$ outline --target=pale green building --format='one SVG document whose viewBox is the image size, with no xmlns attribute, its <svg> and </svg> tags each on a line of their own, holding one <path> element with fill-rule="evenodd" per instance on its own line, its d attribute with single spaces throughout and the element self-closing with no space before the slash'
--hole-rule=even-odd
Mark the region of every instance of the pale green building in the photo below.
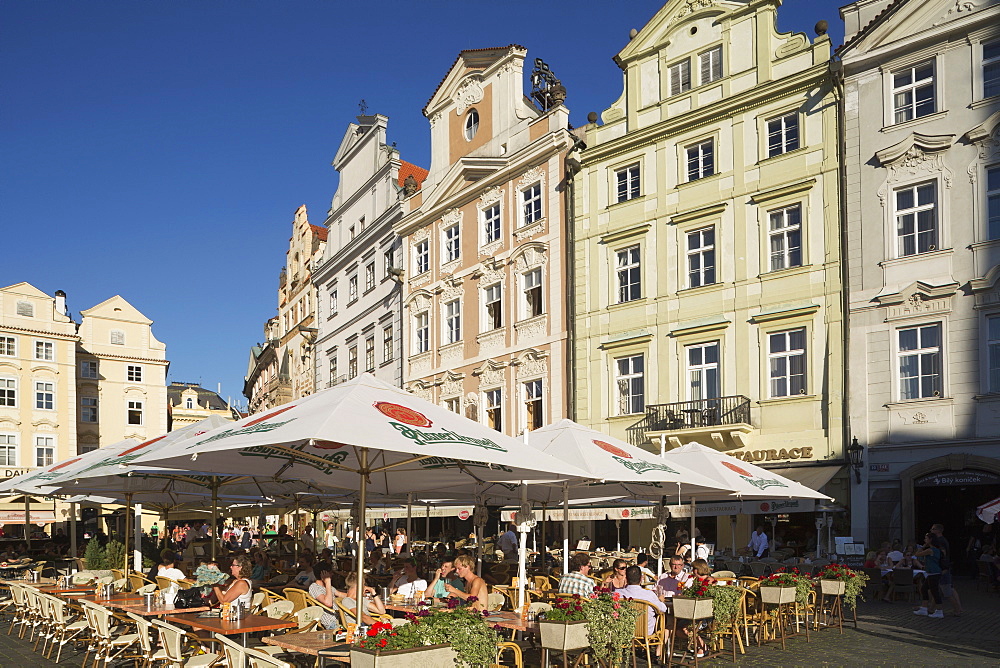
<svg viewBox="0 0 1000 668">
<path fill-rule="evenodd" d="M 586 145 L 575 180 L 574 264 L 575 420 L 653 450 L 697 441 L 804 482 L 839 499 L 846 499 L 849 483 L 844 461 L 843 402 L 844 344 L 838 161 L 838 98 L 824 23 L 817 25 L 817 37 L 776 31 L 779 1 L 670 0 L 614 59 L 623 71 L 624 94 L 584 129 Z M 782 516 L 778 531 L 803 543 L 816 533 L 811 511 Z M 751 519 L 744 517 L 731 533 L 729 518 L 719 517 L 718 545 L 745 545 Z"/>
</svg>

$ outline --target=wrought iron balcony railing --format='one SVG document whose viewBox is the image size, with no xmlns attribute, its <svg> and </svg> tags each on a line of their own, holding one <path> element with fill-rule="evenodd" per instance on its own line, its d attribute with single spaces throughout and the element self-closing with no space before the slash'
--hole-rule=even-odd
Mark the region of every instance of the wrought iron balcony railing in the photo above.
<svg viewBox="0 0 1000 668">
<path fill-rule="evenodd" d="M 636 446 L 648 442 L 648 432 L 665 432 L 716 426 L 750 424 L 750 398 L 738 395 L 703 400 L 646 405 L 644 418 L 628 428 L 630 442 Z"/>
</svg>

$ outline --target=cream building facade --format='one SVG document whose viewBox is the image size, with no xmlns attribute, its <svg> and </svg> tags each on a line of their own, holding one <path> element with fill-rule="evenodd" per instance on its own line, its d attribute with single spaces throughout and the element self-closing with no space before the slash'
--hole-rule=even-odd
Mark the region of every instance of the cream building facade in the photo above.
<svg viewBox="0 0 1000 668">
<path fill-rule="evenodd" d="M 954 550 L 951 561 L 961 564 L 969 530 L 981 524 L 973 517 L 975 507 L 1000 495 L 1000 292 L 997 283 L 1000 272 L 1000 3 L 991 0 L 949 1 L 860 0 L 841 9 L 846 25 L 844 46 L 837 52 L 843 62 L 847 261 L 851 329 L 849 342 L 850 432 L 867 449 L 852 500 L 853 536 L 859 540 L 919 539 L 932 523 L 943 523 Z"/>
<path fill-rule="evenodd" d="M 238 413 L 224 400 L 215 392 L 202 387 L 197 383 L 173 381 L 167 388 L 168 402 L 168 431 L 174 431 L 201 421 L 213 415 L 229 420 L 238 419 Z"/>
<path fill-rule="evenodd" d="M 565 157 L 576 141 L 568 129 L 568 111 L 558 103 L 543 112 L 526 98 L 523 88 L 525 48 L 512 46 L 462 51 L 423 110 L 431 125 L 431 165 L 422 189 L 404 200 L 404 216 L 393 228 L 401 238 L 405 279 L 403 306 L 405 338 L 404 388 L 512 436 L 567 416 L 568 390 L 565 380 L 569 327 L 566 314 Z"/>
<path fill-rule="evenodd" d="M 831 42 L 820 24 L 817 38 L 776 31 L 779 1 L 670 0 L 614 59 L 623 72 L 624 94 L 587 127 L 577 184 L 575 235 L 575 420 L 656 451 L 695 441 L 800 480 L 844 501 L 843 362 L 844 320 L 841 299 L 837 100 L 829 63 Z"/>
<path fill-rule="evenodd" d="M 312 279 L 312 272 L 323 256 L 328 231 L 325 227 L 309 224 L 307 208 L 303 204 L 295 212 L 285 265 L 280 272 L 279 280 L 277 316 L 268 320 L 264 325 L 265 343 L 252 347 L 243 392 L 249 401 L 249 413 L 255 413 L 313 393 L 316 387 L 314 368 L 314 346 L 316 338 L 316 288 Z"/>
<path fill-rule="evenodd" d="M 391 229 L 403 214 L 402 201 L 406 192 L 415 193 L 426 176 L 426 170 L 401 160 L 399 151 L 387 141 L 388 117 L 376 114 L 358 116 L 355 123 L 349 123 L 333 161 L 339 180 L 325 224 L 329 234 L 325 254 L 315 271 L 318 300 L 316 371 L 317 388 L 330 387 L 366 371 L 395 386 L 402 386 L 401 252 L 399 239 Z"/>
</svg>

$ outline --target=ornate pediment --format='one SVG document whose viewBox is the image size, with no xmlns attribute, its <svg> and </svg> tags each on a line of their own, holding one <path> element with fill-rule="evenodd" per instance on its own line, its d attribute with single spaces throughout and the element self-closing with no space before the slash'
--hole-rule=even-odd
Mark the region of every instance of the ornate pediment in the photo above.
<svg viewBox="0 0 1000 668">
<path fill-rule="evenodd" d="M 874 299 L 881 306 L 887 308 L 886 320 L 890 321 L 909 318 L 920 315 L 942 314 L 951 311 L 951 298 L 956 292 L 958 288 L 958 283 L 951 283 L 935 286 L 917 280 L 899 292 L 881 295 Z"/>
<path fill-rule="evenodd" d="M 512 365 L 516 365 L 518 378 L 523 379 L 548 375 L 548 353 L 534 349 L 529 349 L 522 352 L 516 360 L 512 361 Z"/>
<path fill-rule="evenodd" d="M 419 312 L 430 308 L 432 301 L 432 297 L 431 293 L 425 290 L 419 290 L 410 295 L 405 303 L 405 307 L 415 312 Z"/>
<path fill-rule="evenodd" d="M 1000 110 L 988 117 L 983 123 L 969 131 L 966 135 L 966 139 L 978 147 L 978 159 L 983 160 L 990 160 L 996 157 L 1000 157 Z"/>
<path fill-rule="evenodd" d="M 546 245 L 542 243 L 534 242 L 525 245 L 518 249 L 510 261 L 518 272 L 523 272 L 544 265 L 548 258 Z"/>
<path fill-rule="evenodd" d="M 473 371 L 473 375 L 478 376 L 480 380 L 480 387 L 490 387 L 504 385 L 506 377 L 506 364 L 492 360 L 486 360 L 480 367 Z"/>
<path fill-rule="evenodd" d="M 879 188 L 878 193 L 882 206 L 886 206 L 889 192 L 894 184 L 922 177 L 935 178 L 940 177 L 945 188 L 952 188 L 953 172 L 944 164 L 944 152 L 953 145 L 955 135 L 925 135 L 914 132 L 898 143 L 876 153 L 876 160 L 888 170 L 887 180 Z"/>
<path fill-rule="evenodd" d="M 461 84 L 455 92 L 454 100 L 456 115 L 461 115 L 469 107 L 482 101 L 484 94 L 482 82 L 479 76 L 474 76 Z"/>
</svg>

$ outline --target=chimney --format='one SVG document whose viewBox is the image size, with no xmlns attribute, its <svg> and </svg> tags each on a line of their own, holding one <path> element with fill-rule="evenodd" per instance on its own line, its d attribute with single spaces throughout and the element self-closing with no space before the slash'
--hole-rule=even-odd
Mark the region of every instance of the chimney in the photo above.
<svg viewBox="0 0 1000 668">
<path fill-rule="evenodd" d="M 55 292 L 55 308 L 56 312 L 64 316 L 67 315 L 66 306 L 66 293 L 60 289 Z"/>
</svg>

